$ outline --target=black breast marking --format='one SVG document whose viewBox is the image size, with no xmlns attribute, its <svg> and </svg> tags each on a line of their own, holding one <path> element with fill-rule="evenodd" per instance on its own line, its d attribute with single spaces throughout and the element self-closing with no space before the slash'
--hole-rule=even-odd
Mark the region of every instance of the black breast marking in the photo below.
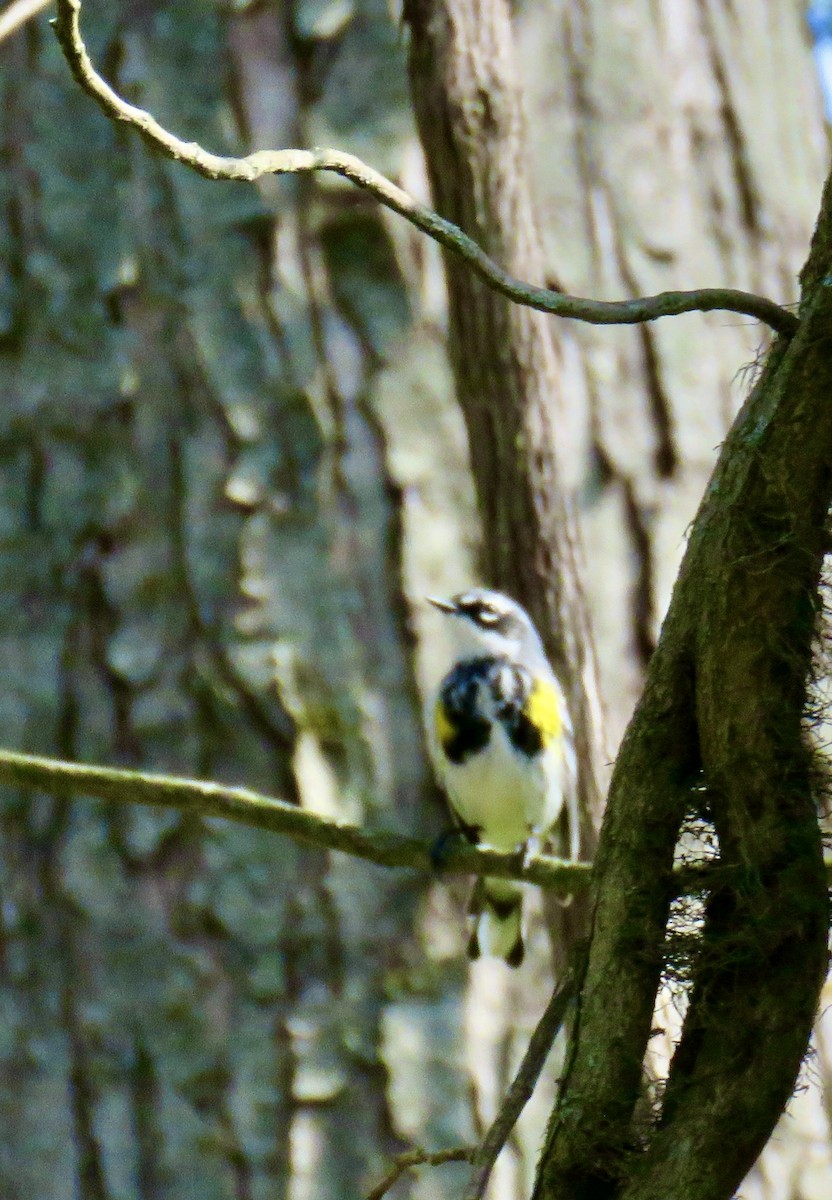
<svg viewBox="0 0 832 1200">
<path fill-rule="evenodd" d="M 510 720 L 505 722 L 510 741 L 515 748 L 530 758 L 540 753 L 543 748 L 543 741 L 540 731 L 523 711 L 517 711 Z"/>
<path fill-rule="evenodd" d="M 489 656 L 467 660 L 457 664 L 446 677 L 440 690 L 436 716 L 439 739 L 447 757 L 453 764 L 459 764 L 488 745 L 491 731 L 491 721 L 495 718 L 500 721 L 515 749 L 531 758 L 540 753 L 543 748 L 542 734 L 527 714 L 533 683 L 532 677 L 528 671 L 505 658 Z M 483 711 L 482 698 L 490 692 L 490 713 Z"/>
<path fill-rule="evenodd" d="M 491 677 L 491 690 L 497 716 L 503 725 L 514 748 L 531 758 L 540 753 L 543 748 L 542 734 L 529 717 L 528 707 L 533 685 L 532 675 L 524 668 L 504 660 L 497 663 Z"/>
<path fill-rule="evenodd" d="M 479 694 L 480 684 L 488 681 L 491 668 L 496 660 L 489 658 L 479 658 L 460 662 L 450 671 L 443 682 L 437 703 L 436 717 L 439 740 L 448 759 L 455 764 L 461 764 L 472 755 L 482 750 L 488 743 L 491 731 L 490 720 L 480 711 Z"/>
</svg>

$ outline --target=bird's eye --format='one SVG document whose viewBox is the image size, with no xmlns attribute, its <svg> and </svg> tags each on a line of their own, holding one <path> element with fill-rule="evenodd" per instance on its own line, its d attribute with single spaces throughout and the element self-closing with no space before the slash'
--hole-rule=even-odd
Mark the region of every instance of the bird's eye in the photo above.
<svg viewBox="0 0 832 1200">
<path fill-rule="evenodd" d="M 492 626 L 497 624 L 500 619 L 500 614 L 493 609 L 486 606 L 481 606 L 475 616 L 475 618 L 480 624 Z"/>
</svg>

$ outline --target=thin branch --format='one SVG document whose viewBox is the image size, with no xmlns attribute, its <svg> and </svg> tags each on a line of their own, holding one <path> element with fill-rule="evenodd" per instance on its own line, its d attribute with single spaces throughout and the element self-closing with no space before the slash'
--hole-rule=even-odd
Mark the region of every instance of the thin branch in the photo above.
<svg viewBox="0 0 832 1200">
<path fill-rule="evenodd" d="M 532 1094 L 553 1043 L 563 1023 L 568 1005 L 575 993 L 577 978 L 576 972 L 570 968 L 559 988 L 555 991 L 532 1036 L 520 1066 L 495 1118 L 480 1146 L 429 1153 L 419 1148 L 401 1154 L 394 1159 L 392 1168 L 384 1178 L 367 1196 L 367 1200 L 381 1200 L 408 1168 L 421 1165 L 439 1165 L 447 1162 L 468 1161 L 472 1163 L 472 1173 L 462 1200 L 481 1200 L 495 1163 L 522 1111 Z"/>
<path fill-rule="evenodd" d="M 252 182 L 264 176 L 330 170 L 371 194 L 380 202 L 465 261 L 483 281 L 513 301 L 538 310 L 599 325 L 635 324 L 694 311 L 731 311 L 759 319 L 784 336 L 791 337 L 798 328 L 797 316 L 767 298 L 735 289 L 711 288 L 679 292 L 666 292 L 650 297 L 610 302 L 575 297 L 519 281 L 490 258 L 477 243 L 453 224 L 418 202 L 378 172 L 350 154 L 330 149 L 258 151 L 241 158 L 213 155 L 194 142 L 184 142 L 161 126 L 149 113 L 124 101 L 94 69 L 79 30 L 80 0 L 57 0 L 57 17 L 53 23 L 61 48 L 77 81 L 111 119 L 133 126 L 148 144 L 169 158 L 185 164 L 207 178 Z"/>
<path fill-rule="evenodd" d="M 431 843 L 386 831 L 367 832 L 355 826 L 335 821 L 245 788 L 108 767 L 83 765 L 0 750 L 0 785 L 37 789 L 57 796 L 84 795 L 110 802 L 133 803 L 176 809 L 202 817 L 219 817 L 287 836 L 298 843 L 346 853 L 386 867 L 411 869 L 428 873 L 435 871 Z M 508 854 L 460 843 L 442 868 L 445 873 L 485 875 L 534 883 L 565 897 L 587 887 L 591 866 L 538 855 L 524 862 L 522 853 Z"/>
<path fill-rule="evenodd" d="M 11 36 L 24 24 L 49 6 L 52 0 L 13 0 L 0 14 L 0 44 Z"/>
<path fill-rule="evenodd" d="M 428 1152 L 418 1148 L 401 1154 L 394 1159 L 392 1168 L 379 1184 L 368 1193 L 367 1200 L 380 1200 L 393 1186 L 404 1172 L 411 1168 L 423 1165 L 435 1166 L 453 1162 L 471 1162 L 475 1153 L 475 1147 L 461 1147 L 435 1152 Z"/>
<path fill-rule="evenodd" d="M 568 1005 L 576 990 L 576 973 L 570 969 L 559 987 L 554 993 L 530 1040 L 526 1053 L 496 1117 L 473 1159 L 471 1178 L 463 1195 L 463 1200 L 481 1200 L 495 1163 L 522 1111 L 532 1094 L 552 1045 L 563 1023 Z"/>
</svg>

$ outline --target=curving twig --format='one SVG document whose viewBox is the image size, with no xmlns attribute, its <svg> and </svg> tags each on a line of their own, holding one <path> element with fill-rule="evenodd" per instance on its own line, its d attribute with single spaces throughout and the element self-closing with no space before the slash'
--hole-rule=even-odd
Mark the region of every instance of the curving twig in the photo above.
<svg viewBox="0 0 832 1200">
<path fill-rule="evenodd" d="M 730 311 L 753 317 L 787 338 L 799 328 L 796 315 L 769 299 L 736 289 L 718 288 L 665 292 L 649 297 L 611 302 L 576 297 L 519 281 L 489 257 L 481 247 L 454 224 L 418 202 L 378 172 L 351 154 L 331 149 L 257 151 L 241 158 L 213 155 L 194 142 L 184 142 L 160 125 L 148 112 L 123 100 L 94 69 L 79 31 L 80 0 L 57 0 L 57 17 L 53 22 L 56 35 L 74 76 L 85 91 L 92 96 L 110 119 L 131 125 L 153 147 L 168 158 L 184 163 L 206 178 L 252 182 L 264 176 L 321 171 L 332 171 L 372 194 L 379 201 L 466 262 L 485 283 L 514 302 L 551 314 L 599 325 L 636 324 L 694 311 Z"/>
<path fill-rule="evenodd" d="M 13 0 L 0 14 L 0 44 L 11 36 L 28 21 L 38 14 L 50 4 L 51 0 Z"/>
<path fill-rule="evenodd" d="M 423 1165 L 435 1166 L 453 1162 L 471 1162 L 475 1153 L 475 1147 L 460 1147 L 452 1149 L 430 1152 L 417 1148 L 398 1155 L 393 1161 L 393 1166 L 385 1177 L 368 1194 L 366 1200 L 381 1200 L 406 1170 Z"/>
</svg>

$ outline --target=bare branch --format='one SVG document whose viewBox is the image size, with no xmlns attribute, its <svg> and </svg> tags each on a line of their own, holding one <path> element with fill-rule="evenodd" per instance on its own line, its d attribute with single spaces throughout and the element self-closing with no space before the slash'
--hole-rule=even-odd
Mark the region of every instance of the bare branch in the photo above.
<svg viewBox="0 0 832 1200">
<path fill-rule="evenodd" d="M 635 324 L 694 311 L 732 311 L 760 320 L 782 335 L 792 336 L 798 328 L 797 316 L 767 298 L 735 289 L 715 288 L 663 293 L 650 297 L 611 302 L 576 297 L 519 281 L 490 258 L 477 243 L 455 225 L 418 202 L 378 172 L 350 154 L 330 149 L 258 151 L 241 158 L 213 155 L 194 142 L 185 143 L 160 125 L 149 113 L 124 101 L 94 69 L 79 31 L 80 0 L 57 0 L 58 15 L 52 24 L 75 79 L 111 119 L 133 126 L 153 148 L 209 178 L 252 182 L 264 176 L 320 171 L 332 171 L 372 194 L 379 201 L 466 262 L 474 272 L 490 286 L 516 303 L 538 310 L 599 325 Z"/>
<path fill-rule="evenodd" d="M 533 1033 L 520 1066 L 496 1117 L 479 1147 L 467 1147 L 430 1153 L 418 1148 L 399 1155 L 394 1159 L 392 1168 L 379 1184 L 368 1194 L 367 1200 L 381 1200 L 408 1168 L 421 1165 L 440 1165 L 448 1162 L 467 1161 L 472 1163 L 472 1174 L 462 1200 L 481 1200 L 497 1158 L 534 1089 L 554 1040 L 563 1023 L 567 1007 L 575 992 L 577 975 L 571 968 L 553 995 Z"/>
<path fill-rule="evenodd" d="M 499 1111 L 474 1157 L 471 1177 L 467 1188 L 463 1195 L 463 1200 L 481 1200 L 495 1163 L 522 1111 L 533 1092 L 549 1052 L 563 1023 L 568 1005 L 575 993 L 577 980 L 575 970 L 570 970 L 554 993 L 531 1037 L 528 1048 L 515 1077 L 503 1100 Z"/>
<path fill-rule="evenodd" d="M 51 0 L 13 0 L 0 14 L 0 44 L 11 36 L 28 21 L 45 9 L 50 4 Z"/>
<path fill-rule="evenodd" d="M 423 1165 L 441 1165 L 451 1162 L 464 1162 L 471 1161 L 475 1152 L 474 1147 L 462 1147 L 429 1153 L 419 1148 L 399 1154 L 393 1161 L 393 1166 L 386 1176 L 368 1193 L 367 1200 L 380 1200 L 393 1186 L 404 1172 L 411 1168 Z"/>
<path fill-rule="evenodd" d="M 220 817 L 286 836 L 301 844 L 342 852 L 387 867 L 411 869 L 428 873 L 435 870 L 429 842 L 385 831 L 367 832 L 353 825 L 338 822 L 246 788 L 107 767 L 83 765 L 0 750 L 0 785 L 36 789 L 55 795 L 85 795 L 110 802 L 146 804 L 157 807 L 174 808 L 203 817 Z M 486 875 L 533 883 L 565 896 L 583 890 L 589 882 L 590 866 L 538 855 L 524 862 L 522 853 L 508 854 L 460 843 L 442 868 L 446 873 Z"/>
</svg>

